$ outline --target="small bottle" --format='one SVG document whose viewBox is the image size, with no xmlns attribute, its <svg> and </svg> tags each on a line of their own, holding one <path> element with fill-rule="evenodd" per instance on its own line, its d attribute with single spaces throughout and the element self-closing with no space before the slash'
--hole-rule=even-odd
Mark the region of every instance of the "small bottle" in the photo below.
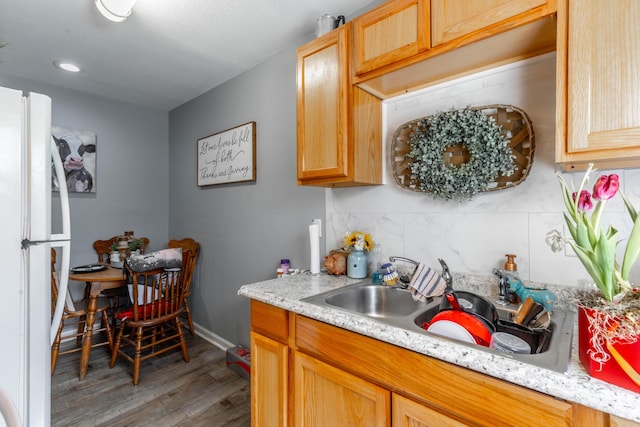
<svg viewBox="0 0 640 427">
<path fill-rule="evenodd" d="M 515 262 L 516 255 L 514 254 L 506 254 L 507 259 L 504 265 L 504 270 L 507 271 L 514 272 L 517 276 L 517 265 Z"/>
<path fill-rule="evenodd" d="M 284 275 L 289 275 L 290 261 L 289 259 L 281 259 L 281 262 L 280 267 L 282 270 Z"/>
<path fill-rule="evenodd" d="M 283 271 L 282 268 L 278 268 L 276 271 L 278 279 L 279 277 L 280 279 L 283 275 Z"/>
<path fill-rule="evenodd" d="M 517 299 L 521 299 L 519 292 L 522 287 L 522 283 L 519 277 L 517 269 L 517 265 L 515 262 L 516 254 L 505 254 L 507 259 L 504 265 L 504 271 L 507 278 L 509 282 L 509 292 L 511 295 L 508 299 L 516 300 L 512 302 L 518 302 Z"/>
</svg>

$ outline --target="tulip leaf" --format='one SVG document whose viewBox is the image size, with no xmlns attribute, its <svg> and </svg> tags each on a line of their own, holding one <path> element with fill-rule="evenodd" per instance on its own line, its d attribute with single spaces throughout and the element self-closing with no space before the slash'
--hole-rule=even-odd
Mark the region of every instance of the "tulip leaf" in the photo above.
<svg viewBox="0 0 640 427">
<path fill-rule="evenodd" d="M 606 299 L 610 301 L 617 292 L 616 282 L 614 273 L 615 267 L 615 253 L 617 242 L 616 240 L 617 232 L 614 228 L 610 227 L 606 235 L 601 235 L 595 250 L 595 262 L 600 268 L 602 272 L 603 289 L 601 289 Z"/>
<path fill-rule="evenodd" d="M 573 200 L 571 191 L 567 187 L 566 183 L 560 174 L 557 174 L 558 178 L 561 185 L 565 205 L 571 217 L 576 222 L 578 214 L 577 205 L 577 201 Z"/>
<path fill-rule="evenodd" d="M 592 260 L 594 254 L 586 251 L 578 246 L 574 242 L 569 242 L 578 257 L 589 274 L 595 282 L 596 286 L 604 293 L 604 284 L 602 271 L 597 264 L 594 264 Z"/>
<path fill-rule="evenodd" d="M 626 197 L 624 193 L 621 191 L 620 193 L 622 197 L 626 207 L 631 217 L 632 221 L 637 225 L 637 221 L 638 213 L 635 208 L 634 208 Z"/>
<path fill-rule="evenodd" d="M 599 230 L 600 225 L 600 221 L 604 207 L 605 203 L 605 201 L 601 200 L 596 203 L 596 206 L 591 216 L 590 220 L 590 224 L 594 230 Z"/>
<path fill-rule="evenodd" d="M 569 216 L 565 213 L 564 216 L 568 229 L 574 241 L 576 240 L 577 231 L 574 223 Z"/>
<path fill-rule="evenodd" d="M 576 234 L 576 244 L 581 247 L 587 249 L 591 249 L 594 247 L 591 243 L 589 237 L 589 232 L 586 223 L 588 221 L 580 221 L 577 223 Z"/>
<path fill-rule="evenodd" d="M 627 244 L 624 255 L 622 268 L 621 275 L 624 280 L 628 280 L 628 276 L 633 265 L 637 259 L 640 254 L 640 216 L 636 215 L 634 225 L 631 231 Z"/>
</svg>

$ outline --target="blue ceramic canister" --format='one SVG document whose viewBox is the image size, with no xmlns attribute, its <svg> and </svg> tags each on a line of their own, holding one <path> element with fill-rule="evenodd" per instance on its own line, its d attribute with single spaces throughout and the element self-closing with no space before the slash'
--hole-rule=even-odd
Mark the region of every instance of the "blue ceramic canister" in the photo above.
<svg viewBox="0 0 640 427">
<path fill-rule="evenodd" d="M 366 253 L 362 250 L 354 250 L 348 255 L 347 260 L 347 276 L 351 278 L 367 278 L 367 257 Z"/>
</svg>

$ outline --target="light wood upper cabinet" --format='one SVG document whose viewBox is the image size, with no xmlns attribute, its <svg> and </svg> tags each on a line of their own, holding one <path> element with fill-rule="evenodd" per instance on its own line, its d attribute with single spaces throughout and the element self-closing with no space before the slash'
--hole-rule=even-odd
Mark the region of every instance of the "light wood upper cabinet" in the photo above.
<svg viewBox="0 0 640 427">
<path fill-rule="evenodd" d="M 359 75 L 416 54 L 429 48 L 430 44 L 429 15 L 430 16 L 429 0 L 393 0 L 384 3 L 363 15 L 353 20 L 353 30 L 354 62 L 355 74 Z"/>
<path fill-rule="evenodd" d="M 543 0 L 431 0 L 432 16 L 431 26 L 432 30 L 433 47 L 490 26 L 499 22 L 506 20 L 537 8 L 548 7 L 548 3 L 556 3 Z"/>
<path fill-rule="evenodd" d="M 373 50 L 369 63 L 363 61 L 364 50 L 357 47 L 354 61 L 356 70 L 353 74 L 353 80 L 356 85 L 381 99 L 387 99 L 490 68 L 552 51 L 556 49 L 556 0 L 431 0 L 418 2 L 418 7 L 429 8 L 429 12 L 423 12 L 424 17 L 430 15 L 430 22 L 424 23 L 424 28 L 431 30 L 431 46 L 420 49 L 413 55 L 391 55 L 392 50 L 387 56 Z M 369 13 L 375 16 L 376 8 L 355 20 L 370 21 Z M 395 5 L 400 0 L 392 0 L 380 7 Z M 363 39 L 356 30 L 355 43 Z M 359 42 L 366 45 L 366 38 Z"/>
<path fill-rule="evenodd" d="M 312 426 L 390 427 L 391 400 L 389 391 L 336 368 L 300 353 L 296 352 L 294 356 L 294 378 L 295 426 L 301 427 Z"/>
<path fill-rule="evenodd" d="M 314 185 L 332 187 L 381 184 L 382 180 L 381 160 L 382 140 L 382 107 L 379 99 L 353 86 L 350 77 L 350 45 L 351 23 L 347 23 L 299 48 L 297 52 L 297 143 L 298 183 L 302 185 Z"/>
<path fill-rule="evenodd" d="M 623 167 L 640 167 L 640 79 L 638 75 L 638 65 L 640 61 L 640 2 L 633 0 L 622 0 L 606 3 L 606 8 L 599 0 L 586 0 L 574 1 L 560 0 L 558 6 L 557 103 L 556 161 L 566 170 L 584 169 L 591 161 L 600 169 Z"/>
</svg>

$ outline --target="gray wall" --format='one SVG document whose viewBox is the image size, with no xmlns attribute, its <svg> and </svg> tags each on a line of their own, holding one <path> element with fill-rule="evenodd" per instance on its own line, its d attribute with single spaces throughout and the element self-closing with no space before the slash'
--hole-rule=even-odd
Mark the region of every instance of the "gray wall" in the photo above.
<svg viewBox="0 0 640 427">
<path fill-rule="evenodd" d="M 97 134 L 97 192 L 93 194 L 70 193 L 70 209 L 72 217 L 71 232 L 72 237 L 71 254 L 71 265 L 80 265 L 97 261 L 97 256 L 92 246 L 93 241 L 121 234 L 126 230 L 133 230 L 137 236 L 149 236 L 151 249 L 166 247 L 168 232 L 168 209 L 169 197 L 167 191 L 168 176 L 168 113 L 111 100 L 67 89 L 29 80 L 0 75 L 0 85 L 26 91 L 44 93 L 52 98 L 52 124 L 61 126 L 93 131 Z M 57 193 L 52 200 L 53 207 L 60 206 Z M 55 224 L 59 224 L 59 215 L 53 218 Z"/>
<path fill-rule="evenodd" d="M 274 278 L 281 258 L 289 258 L 294 268 L 309 268 L 308 226 L 313 218 L 325 218 L 324 189 L 296 186 L 296 127 L 295 48 L 290 48 L 260 65 L 170 112 L 169 121 L 170 180 L 169 231 L 170 238 L 193 237 L 202 244 L 201 255 L 197 265 L 191 303 L 195 322 L 226 340 L 249 346 L 249 300 L 237 295 L 238 288 L 245 284 Z M 196 187 L 196 143 L 198 139 L 251 121 L 256 121 L 257 182 Z M 324 253 L 324 239 L 321 239 L 321 253 Z"/>
</svg>

